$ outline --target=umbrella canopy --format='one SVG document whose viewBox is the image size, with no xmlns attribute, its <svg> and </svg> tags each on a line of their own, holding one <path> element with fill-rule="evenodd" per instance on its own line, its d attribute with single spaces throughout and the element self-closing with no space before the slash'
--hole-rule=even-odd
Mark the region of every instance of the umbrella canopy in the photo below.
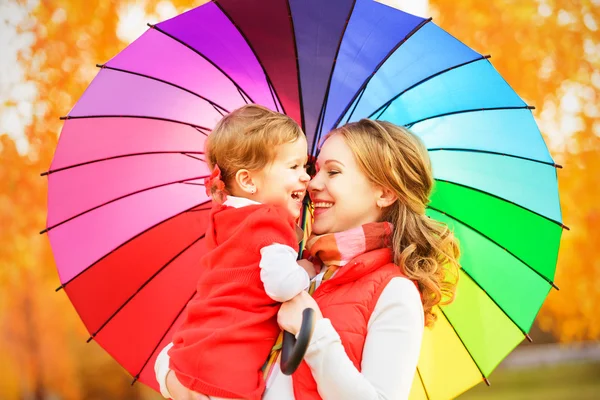
<svg viewBox="0 0 600 400">
<path fill-rule="evenodd" d="M 427 215 L 450 225 L 461 242 L 462 270 L 455 303 L 438 308 L 438 323 L 426 332 L 412 394 L 413 398 L 450 399 L 486 378 L 498 364 L 526 335 L 553 282 L 562 225 L 555 166 L 528 106 L 494 69 L 487 57 L 473 51 L 429 20 L 414 16 L 370 0 L 216 0 L 149 28 L 142 36 L 105 64 L 66 118 L 48 177 L 49 188 L 47 228 L 61 283 L 92 337 L 136 378 L 156 388 L 152 365 L 159 350 L 168 343 L 187 303 L 194 294 L 210 203 L 201 184 L 209 172 L 203 156 L 204 141 L 217 121 L 228 112 L 247 103 L 258 103 L 292 116 L 305 130 L 312 156 L 317 154 L 320 137 L 337 126 L 366 117 L 410 127 L 428 146 L 436 182 Z"/>
</svg>

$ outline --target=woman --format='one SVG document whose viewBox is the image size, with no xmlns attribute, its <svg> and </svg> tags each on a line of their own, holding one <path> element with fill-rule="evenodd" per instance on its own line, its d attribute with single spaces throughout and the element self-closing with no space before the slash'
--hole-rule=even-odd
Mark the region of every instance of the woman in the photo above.
<svg viewBox="0 0 600 400">
<path fill-rule="evenodd" d="M 317 171 L 308 188 L 315 210 L 312 236 L 307 242 L 307 251 L 322 265 L 322 272 L 314 278 L 317 288 L 313 298 L 304 292 L 281 306 L 278 317 L 281 328 L 296 334 L 299 328 L 302 310 L 307 307 L 315 308 L 317 319 L 314 333 L 303 363 L 291 378 L 283 375 L 276 366 L 269 378 L 263 399 L 406 399 L 409 394 L 419 356 L 423 327 L 432 325 L 437 317 L 431 311 L 435 305 L 452 301 L 458 274 L 458 246 L 455 238 L 445 225 L 430 219 L 424 214 L 433 183 L 427 150 L 419 139 L 406 129 L 389 123 L 363 119 L 332 131 L 325 140 L 318 157 L 316 167 Z M 172 397 L 178 400 L 207 398 L 181 386 L 173 374 L 168 373 L 166 383 Z M 165 350 L 157 361 L 157 377 L 161 385 L 165 383 Z M 323 283 L 328 270 L 332 280 Z"/>
</svg>

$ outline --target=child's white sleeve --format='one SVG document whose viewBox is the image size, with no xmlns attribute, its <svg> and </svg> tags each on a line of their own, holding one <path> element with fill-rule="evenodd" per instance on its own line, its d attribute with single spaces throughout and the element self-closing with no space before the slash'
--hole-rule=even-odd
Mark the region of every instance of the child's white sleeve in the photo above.
<svg viewBox="0 0 600 400">
<path fill-rule="evenodd" d="M 286 245 L 276 243 L 260 249 L 261 259 L 259 265 L 261 269 L 260 277 L 268 296 L 274 300 L 280 302 L 284 302 L 289 300 L 294 297 L 302 291 L 308 288 L 310 281 L 309 275 L 297 262 L 297 252 L 292 248 Z"/>
<path fill-rule="evenodd" d="M 167 399 L 172 398 L 168 390 L 166 383 L 167 375 L 169 371 L 169 367 L 170 359 L 168 352 L 173 345 L 173 343 L 169 343 L 158 355 L 154 365 L 155 375 L 160 388 L 160 393 Z"/>
</svg>

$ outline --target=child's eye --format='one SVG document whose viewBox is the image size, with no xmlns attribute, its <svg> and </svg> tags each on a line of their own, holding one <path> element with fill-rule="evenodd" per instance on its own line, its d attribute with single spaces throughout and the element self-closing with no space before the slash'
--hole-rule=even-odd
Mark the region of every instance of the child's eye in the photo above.
<svg viewBox="0 0 600 400">
<path fill-rule="evenodd" d="M 296 164 L 292 166 L 291 169 L 297 169 L 298 166 L 300 166 Z"/>
</svg>

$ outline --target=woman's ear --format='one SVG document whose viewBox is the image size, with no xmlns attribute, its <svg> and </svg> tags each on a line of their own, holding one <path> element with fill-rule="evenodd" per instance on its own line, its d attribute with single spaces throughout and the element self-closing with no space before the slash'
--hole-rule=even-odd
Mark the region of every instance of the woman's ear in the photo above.
<svg viewBox="0 0 600 400">
<path fill-rule="evenodd" d="M 252 194 L 256 193 L 256 185 L 253 178 L 252 174 L 249 170 L 243 169 L 239 169 L 235 175 L 235 181 L 237 185 L 244 194 L 252 195 Z"/>
<path fill-rule="evenodd" d="M 377 206 L 380 208 L 385 208 L 391 206 L 398 198 L 397 196 L 391 189 L 383 187 L 379 187 L 376 193 L 377 196 L 376 199 Z"/>
</svg>

